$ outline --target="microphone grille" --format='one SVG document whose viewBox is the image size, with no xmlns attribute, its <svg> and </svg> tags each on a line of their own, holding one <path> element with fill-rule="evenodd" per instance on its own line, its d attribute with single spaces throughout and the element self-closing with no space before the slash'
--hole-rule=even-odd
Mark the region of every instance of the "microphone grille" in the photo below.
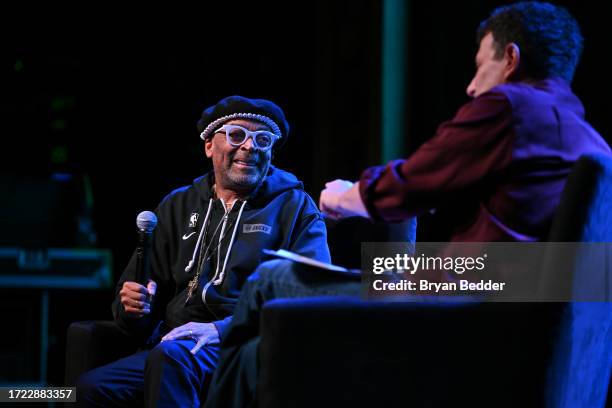
<svg viewBox="0 0 612 408">
<path fill-rule="evenodd" d="M 142 211 L 137 217 L 136 222 L 138 229 L 145 232 L 150 233 L 154 230 L 157 224 L 157 217 L 153 212 L 149 211 Z"/>
</svg>

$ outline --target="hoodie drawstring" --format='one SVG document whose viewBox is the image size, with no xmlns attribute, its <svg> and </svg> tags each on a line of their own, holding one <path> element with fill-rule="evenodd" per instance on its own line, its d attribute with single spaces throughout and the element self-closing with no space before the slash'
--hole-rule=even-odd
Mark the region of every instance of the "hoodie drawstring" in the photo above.
<svg viewBox="0 0 612 408">
<path fill-rule="evenodd" d="M 236 222 L 228 247 L 224 261 L 223 267 L 220 274 L 217 279 L 218 269 L 217 271 L 211 280 L 207 282 L 203 288 L 201 297 L 204 304 L 207 304 L 206 299 L 206 293 L 211 284 L 218 285 L 222 283 L 224 278 L 225 272 L 226 267 L 236 234 L 239 224 L 240 219 L 244 208 L 246 204 L 246 201 L 244 201 L 241 206 L 241 207 L 237 216 Z"/>
<path fill-rule="evenodd" d="M 206 228 L 208 219 L 211 211 L 213 199 L 211 198 L 209 201 L 209 203 L 205 218 L 201 228 L 199 236 L 191 259 L 185 269 L 187 273 L 192 269 L 196 259 L 197 253 L 200 247 L 200 244 Z"/>
<path fill-rule="evenodd" d="M 232 235 L 230 241 L 228 245 L 228 249 L 226 254 L 221 272 L 218 279 L 214 280 L 213 277 L 213 284 L 218 285 L 222 283 L 224 276 L 226 267 L 236 234 L 239 224 L 240 219 L 244 208 L 246 204 L 246 200 L 242 204 L 238 214 Z"/>
</svg>

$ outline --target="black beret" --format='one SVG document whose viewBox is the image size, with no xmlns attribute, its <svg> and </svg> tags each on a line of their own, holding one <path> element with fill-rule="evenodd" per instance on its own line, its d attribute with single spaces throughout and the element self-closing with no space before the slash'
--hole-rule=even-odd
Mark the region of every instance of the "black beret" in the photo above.
<svg viewBox="0 0 612 408">
<path fill-rule="evenodd" d="M 227 97 L 221 100 L 216 104 L 204 110 L 197 124 L 201 139 L 205 139 L 211 136 L 215 130 L 225 122 L 235 119 L 244 119 L 255 120 L 268 126 L 272 132 L 280 136 L 274 147 L 276 148 L 285 143 L 289 132 L 289 125 L 281 108 L 272 102 L 264 99 L 251 99 L 237 95 Z"/>
</svg>

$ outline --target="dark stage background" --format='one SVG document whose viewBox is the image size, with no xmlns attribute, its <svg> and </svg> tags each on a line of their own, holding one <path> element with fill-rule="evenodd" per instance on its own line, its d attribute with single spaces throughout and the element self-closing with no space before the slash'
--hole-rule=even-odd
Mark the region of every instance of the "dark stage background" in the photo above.
<svg viewBox="0 0 612 408">
<path fill-rule="evenodd" d="M 135 246 L 135 216 L 142 210 L 153 209 L 170 190 L 186 184 L 209 169 L 195 125 L 202 109 L 231 94 L 268 98 L 283 106 L 292 128 L 288 143 L 275 158 L 275 164 L 296 174 L 316 201 L 325 181 L 336 178 L 356 179 L 363 168 L 380 163 L 382 2 L 354 1 L 215 3 L 193 6 L 96 6 L 59 10 L 19 10 L 3 13 L 3 63 L 1 176 L 5 187 L 47 178 L 56 172 L 72 174 L 83 180 L 93 202 L 83 197 L 83 218 L 91 216 L 92 228 L 80 240 L 82 245 L 112 250 L 115 281 Z M 406 49 L 395 51 L 406 55 L 406 140 L 408 151 L 414 150 L 467 99 L 465 89 L 473 74 L 476 26 L 493 7 L 507 2 L 464 1 L 460 2 L 411 2 L 408 8 Z M 586 107 L 588 119 L 610 143 L 612 130 L 607 98 L 612 90 L 608 77 L 612 69 L 608 54 L 610 38 L 604 3 L 562 1 L 581 23 L 586 46 L 573 86 Z M 48 384 L 62 385 L 65 331 L 69 322 L 86 319 L 110 319 L 111 290 L 56 290 L 50 291 Z M 0 342 L 0 360 L 37 365 L 36 345 L 38 330 L 38 294 L 37 290 L 1 288 L 5 334 Z M 19 206 L 25 219 L 31 219 L 46 204 L 46 196 L 33 193 Z M 51 240 L 66 236 L 71 225 L 51 228 Z M 10 379 L 14 368 L 0 363 L 0 380 Z M 1 245 L 9 245 L 14 232 L 4 225 Z"/>
</svg>

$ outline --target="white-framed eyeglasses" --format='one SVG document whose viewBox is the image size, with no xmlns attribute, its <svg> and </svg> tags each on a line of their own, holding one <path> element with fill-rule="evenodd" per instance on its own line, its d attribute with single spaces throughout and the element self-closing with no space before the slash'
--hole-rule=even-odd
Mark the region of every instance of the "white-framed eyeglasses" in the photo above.
<svg viewBox="0 0 612 408">
<path fill-rule="evenodd" d="M 236 125 L 226 124 L 217 129 L 214 133 L 225 132 L 227 141 L 231 145 L 235 147 L 241 146 L 250 137 L 253 141 L 254 147 L 265 152 L 270 149 L 279 137 L 279 136 L 271 132 L 265 130 L 251 131 L 241 126 Z"/>
</svg>

